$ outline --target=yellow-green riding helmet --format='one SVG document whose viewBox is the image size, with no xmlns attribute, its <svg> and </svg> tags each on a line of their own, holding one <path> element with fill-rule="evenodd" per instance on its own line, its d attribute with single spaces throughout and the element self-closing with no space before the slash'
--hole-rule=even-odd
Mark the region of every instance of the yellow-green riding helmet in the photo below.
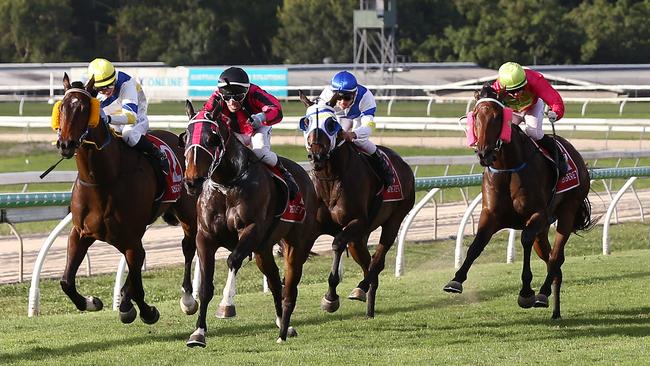
<svg viewBox="0 0 650 366">
<path fill-rule="evenodd" d="M 95 88 L 99 88 L 104 87 L 110 85 L 114 83 L 116 79 L 116 72 L 114 67 L 111 62 L 103 58 L 97 58 L 90 62 L 88 69 L 88 78 L 94 76 L 95 82 L 94 84 Z"/>
<path fill-rule="evenodd" d="M 521 88 L 527 84 L 527 81 L 524 69 L 518 63 L 512 62 L 506 62 L 499 68 L 498 73 L 498 80 L 501 85 L 504 86 L 507 91 L 515 90 Z"/>
</svg>

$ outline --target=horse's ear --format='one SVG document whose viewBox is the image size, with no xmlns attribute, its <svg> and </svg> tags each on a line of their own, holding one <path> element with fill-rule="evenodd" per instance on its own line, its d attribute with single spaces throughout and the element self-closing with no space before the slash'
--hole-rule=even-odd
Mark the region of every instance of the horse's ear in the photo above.
<svg viewBox="0 0 650 366">
<path fill-rule="evenodd" d="M 88 81 L 85 86 L 86 91 L 91 92 L 93 92 L 94 88 L 95 79 L 93 74 Z"/>
<path fill-rule="evenodd" d="M 68 74 L 66 72 L 64 73 L 63 82 L 64 90 L 66 91 L 71 88 L 71 86 Z"/>
<path fill-rule="evenodd" d="M 314 104 L 314 103 L 305 96 L 302 90 L 299 89 L 299 97 L 300 101 L 302 101 L 306 108 L 307 107 L 308 107 Z"/>
<path fill-rule="evenodd" d="M 505 89 L 498 89 L 496 92 L 498 100 L 503 101 L 507 93 Z"/>
<path fill-rule="evenodd" d="M 194 108 L 191 102 L 192 101 L 186 100 L 185 107 L 186 113 L 188 117 L 189 118 L 191 119 L 195 114 Z"/>
<path fill-rule="evenodd" d="M 335 92 L 332 98 L 325 104 L 331 107 L 334 107 L 336 104 L 338 96 Z"/>
<path fill-rule="evenodd" d="M 178 147 L 182 149 L 185 149 L 185 143 L 186 131 L 185 131 L 180 134 L 179 133 L 178 140 Z"/>
<path fill-rule="evenodd" d="M 475 90 L 474 93 L 474 99 L 476 100 L 480 99 L 480 92 L 477 90 Z"/>
</svg>

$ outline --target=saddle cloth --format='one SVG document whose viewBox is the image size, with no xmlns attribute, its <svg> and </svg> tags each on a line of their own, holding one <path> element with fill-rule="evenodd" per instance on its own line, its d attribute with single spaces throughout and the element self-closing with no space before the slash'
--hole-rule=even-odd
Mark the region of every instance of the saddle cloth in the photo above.
<svg viewBox="0 0 650 366">
<path fill-rule="evenodd" d="M 285 200 L 284 208 L 280 214 L 275 216 L 279 216 L 281 221 L 296 223 L 301 223 L 305 220 L 306 214 L 305 205 L 300 191 L 299 190 L 293 200 L 289 200 L 288 193 L 288 187 L 279 170 L 275 167 L 271 167 L 267 166 L 267 167 L 277 181 L 283 186 L 285 195 Z"/>
<path fill-rule="evenodd" d="M 580 185 L 580 181 L 578 173 L 576 164 L 573 159 L 568 153 L 565 148 L 560 142 L 556 140 L 556 145 L 558 146 L 559 150 L 564 156 L 567 163 L 567 171 L 558 181 L 556 187 L 556 193 L 561 193 L 572 189 Z M 541 150 L 545 158 L 554 163 L 553 159 L 548 151 L 539 145 L 538 146 L 537 142 L 531 139 L 536 146 Z"/>
<path fill-rule="evenodd" d="M 147 133 L 146 137 L 158 148 L 164 153 L 165 153 L 169 162 L 170 170 L 170 174 L 164 175 L 166 186 L 161 198 L 161 202 L 174 202 L 180 198 L 182 191 L 182 185 L 183 173 L 181 164 L 171 148 L 165 142 L 153 135 Z"/>
</svg>

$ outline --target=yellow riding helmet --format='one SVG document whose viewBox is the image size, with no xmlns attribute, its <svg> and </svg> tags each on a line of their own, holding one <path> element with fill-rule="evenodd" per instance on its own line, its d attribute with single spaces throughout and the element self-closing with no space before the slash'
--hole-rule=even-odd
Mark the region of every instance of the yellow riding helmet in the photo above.
<svg viewBox="0 0 650 366">
<path fill-rule="evenodd" d="M 526 85 L 527 81 L 524 69 L 518 63 L 512 62 L 506 62 L 499 68 L 498 73 L 498 80 L 501 85 L 505 87 L 505 89 L 509 91 L 518 89 Z"/>
<path fill-rule="evenodd" d="M 111 62 L 103 58 L 97 58 L 90 62 L 88 69 L 88 78 L 94 76 L 95 81 L 94 86 L 97 88 L 104 87 L 110 85 L 114 83 L 116 79 L 116 71 L 114 67 Z"/>
</svg>

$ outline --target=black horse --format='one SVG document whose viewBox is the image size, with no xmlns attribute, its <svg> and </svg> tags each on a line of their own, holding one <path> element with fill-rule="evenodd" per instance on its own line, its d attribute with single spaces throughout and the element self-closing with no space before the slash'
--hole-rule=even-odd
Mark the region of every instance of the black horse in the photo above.
<svg viewBox="0 0 650 366">
<path fill-rule="evenodd" d="M 202 111 L 196 116 L 192 105 L 188 100 L 185 111 L 190 118 L 188 128 L 182 137 L 186 159 L 185 184 L 190 193 L 200 193 L 197 206 L 198 225 L 197 248 L 201 269 L 200 307 L 195 331 L 186 345 L 205 347 L 205 339 L 207 307 L 214 294 L 213 278 L 216 252 L 220 246 L 232 250 L 227 261 L 229 272 L 223 299 L 219 307 L 219 314 L 223 317 L 234 316 L 235 276 L 245 258 L 254 253 L 257 266 L 267 278 L 269 288 L 273 295 L 276 314 L 276 323 L 280 329 L 278 343 L 297 333 L 289 326 L 290 318 L 296 303 L 299 282 L 301 278 L 303 265 L 307 259 L 318 233 L 315 219 L 317 204 L 315 192 L 307 173 L 296 163 L 281 157 L 283 164 L 291 173 L 298 184 L 305 211 L 301 221 L 283 221 L 280 216 L 287 204 L 288 193 L 285 186 L 279 184 L 265 164 L 261 163 L 250 149 L 243 145 L 229 128 L 228 121 L 216 110 L 212 116 Z M 284 283 L 280 278 L 278 268 L 273 257 L 273 244 L 282 243 L 284 262 Z"/>
</svg>

